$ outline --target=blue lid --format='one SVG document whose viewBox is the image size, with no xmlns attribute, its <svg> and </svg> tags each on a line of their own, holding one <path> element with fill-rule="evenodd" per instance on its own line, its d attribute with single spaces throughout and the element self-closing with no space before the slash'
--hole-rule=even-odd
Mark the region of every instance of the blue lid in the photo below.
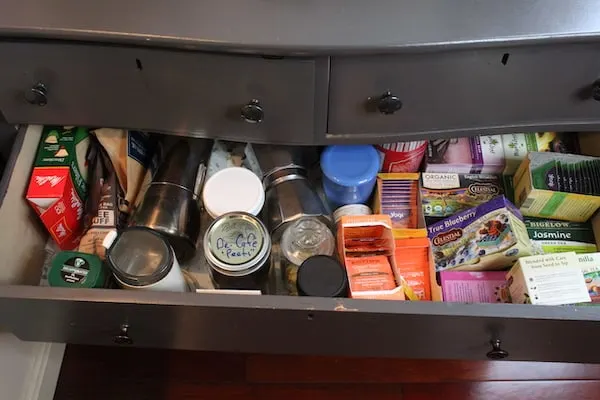
<svg viewBox="0 0 600 400">
<path fill-rule="evenodd" d="M 374 179 L 379 171 L 380 165 L 380 159 L 379 154 L 373 146 L 369 145 L 335 145 L 326 147 L 321 156 L 321 168 L 323 172 L 329 179 L 338 184 L 344 186 L 353 186 L 362 184 Z"/>
</svg>

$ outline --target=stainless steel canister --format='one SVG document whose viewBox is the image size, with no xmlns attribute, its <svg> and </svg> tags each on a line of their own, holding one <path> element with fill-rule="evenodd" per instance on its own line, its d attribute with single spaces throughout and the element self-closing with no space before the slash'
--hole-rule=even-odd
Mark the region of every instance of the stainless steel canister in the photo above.
<svg viewBox="0 0 600 400">
<path fill-rule="evenodd" d="M 200 231 L 201 210 L 199 200 L 199 196 L 206 160 L 211 147 L 211 141 L 202 139 L 177 138 L 158 170 L 152 182 L 146 191 L 142 203 L 133 216 L 131 225 L 149 228 L 165 235 L 173 248 L 178 259 L 183 262 L 194 256 Z"/>
<path fill-rule="evenodd" d="M 274 173 L 265 181 L 266 196 L 265 205 L 263 211 L 264 220 L 274 240 L 278 240 L 287 226 L 291 223 L 303 217 L 314 217 L 331 228 L 332 224 L 331 214 L 327 206 L 318 194 L 315 188 L 307 178 L 304 170 L 299 168 L 291 168 Z"/>
</svg>

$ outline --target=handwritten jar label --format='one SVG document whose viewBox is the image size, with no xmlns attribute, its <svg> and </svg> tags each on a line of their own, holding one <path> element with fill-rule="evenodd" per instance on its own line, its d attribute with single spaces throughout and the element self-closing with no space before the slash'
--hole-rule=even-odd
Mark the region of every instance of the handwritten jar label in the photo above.
<svg viewBox="0 0 600 400">
<path fill-rule="evenodd" d="M 217 259 L 226 264 L 234 266 L 248 263 L 258 255 L 264 244 L 264 235 L 259 225 L 249 219 L 242 217 L 241 218 L 231 217 L 212 229 L 209 239 L 210 250 Z M 238 268 L 232 268 L 234 271 Z"/>
</svg>

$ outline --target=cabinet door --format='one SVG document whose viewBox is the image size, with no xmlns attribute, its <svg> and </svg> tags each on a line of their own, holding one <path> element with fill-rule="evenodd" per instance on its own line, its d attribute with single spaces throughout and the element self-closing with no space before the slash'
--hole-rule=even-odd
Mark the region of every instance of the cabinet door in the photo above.
<svg viewBox="0 0 600 400">
<path fill-rule="evenodd" d="M 600 44 L 570 44 L 564 45 L 476 49 L 445 51 L 434 51 L 383 56 L 363 56 L 333 57 L 331 63 L 330 106 L 328 137 L 335 140 L 339 137 L 378 141 L 426 138 L 433 134 L 437 136 L 489 132 L 501 133 L 534 130 L 568 130 L 595 127 L 600 121 L 600 103 L 593 98 L 594 83 L 600 76 Z"/>
</svg>

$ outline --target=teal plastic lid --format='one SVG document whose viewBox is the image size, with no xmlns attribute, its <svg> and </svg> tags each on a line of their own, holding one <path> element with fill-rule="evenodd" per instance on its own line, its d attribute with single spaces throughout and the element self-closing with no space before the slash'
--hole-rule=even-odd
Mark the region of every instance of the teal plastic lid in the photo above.
<svg viewBox="0 0 600 400">
<path fill-rule="evenodd" d="M 57 287 L 96 288 L 104 287 L 106 280 L 106 274 L 101 259 L 97 256 L 79 252 L 67 251 L 63 251 L 56 254 L 51 263 L 50 270 L 48 274 L 48 282 L 50 286 Z"/>
</svg>

